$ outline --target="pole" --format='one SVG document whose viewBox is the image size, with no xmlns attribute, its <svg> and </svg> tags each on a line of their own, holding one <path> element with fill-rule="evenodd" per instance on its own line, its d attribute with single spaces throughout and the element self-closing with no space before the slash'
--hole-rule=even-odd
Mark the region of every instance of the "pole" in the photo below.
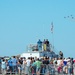
<svg viewBox="0 0 75 75">
<path fill-rule="evenodd" d="M 51 29 L 52 39 L 52 49 L 54 52 L 54 26 L 52 21 L 51 25 Z"/>
<path fill-rule="evenodd" d="M 54 50 L 54 34 L 52 32 L 52 44 L 53 42 L 52 46 L 53 52 Z"/>
</svg>

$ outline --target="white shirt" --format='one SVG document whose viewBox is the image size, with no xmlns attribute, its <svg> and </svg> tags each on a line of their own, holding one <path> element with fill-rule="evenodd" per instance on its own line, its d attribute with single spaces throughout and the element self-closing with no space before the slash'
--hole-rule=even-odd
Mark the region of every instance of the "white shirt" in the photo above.
<svg viewBox="0 0 75 75">
<path fill-rule="evenodd" d="M 4 69 L 6 68 L 6 63 L 4 62 L 3 61 L 1 66 L 3 70 Z"/>
<path fill-rule="evenodd" d="M 31 60 L 27 59 L 26 61 L 28 68 L 30 65 Z"/>
<path fill-rule="evenodd" d="M 57 60 L 57 65 L 59 66 L 61 62 L 61 60 Z"/>
</svg>

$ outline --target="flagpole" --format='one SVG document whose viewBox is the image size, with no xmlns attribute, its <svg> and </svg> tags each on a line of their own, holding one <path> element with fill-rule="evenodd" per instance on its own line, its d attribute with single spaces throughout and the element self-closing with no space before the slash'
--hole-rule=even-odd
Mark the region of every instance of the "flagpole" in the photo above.
<svg viewBox="0 0 75 75">
<path fill-rule="evenodd" d="M 54 52 L 54 26 L 52 21 L 51 25 L 51 29 L 52 39 L 52 49 Z"/>
<path fill-rule="evenodd" d="M 54 52 L 54 33 L 52 33 L 52 39 L 53 45 L 52 46 Z"/>
</svg>

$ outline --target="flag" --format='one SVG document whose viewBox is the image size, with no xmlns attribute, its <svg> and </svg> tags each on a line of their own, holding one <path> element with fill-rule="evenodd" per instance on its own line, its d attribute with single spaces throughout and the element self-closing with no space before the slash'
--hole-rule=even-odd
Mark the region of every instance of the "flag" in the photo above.
<svg viewBox="0 0 75 75">
<path fill-rule="evenodd" d="M 51 24 L 51 33 L 53 33 L 53 21 Z"/>
</svg>

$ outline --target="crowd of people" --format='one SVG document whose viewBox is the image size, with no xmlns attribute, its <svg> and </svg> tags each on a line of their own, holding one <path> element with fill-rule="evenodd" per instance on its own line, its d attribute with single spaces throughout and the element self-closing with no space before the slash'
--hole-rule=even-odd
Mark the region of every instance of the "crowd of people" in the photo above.
<svg viewBox="0 0 75 75">
<path fill-rule="evenodd" d="M 48 75 L 52 75 L 65 74 L 71 74 L 75 75 L 75 60 L 74 59 L 69 57 L 67 58 L 51 58 L 47 57 L 39 58 L 35 57 L 37 58 L 30 57 L 32 58 L 29 57 L 28 59 L 22 58 L 18 58 L 14 56 L 12 57 L 14 58 L 10 58 L 9 60 L 6 60 L 2 58 L 1 61 L 1 67 L 2 73 L 3 75 L 7 73 L 17 73 L 23 75 L 21 74 L 28 75 L 46 75 L 44 74 Z"/>
</svg>

